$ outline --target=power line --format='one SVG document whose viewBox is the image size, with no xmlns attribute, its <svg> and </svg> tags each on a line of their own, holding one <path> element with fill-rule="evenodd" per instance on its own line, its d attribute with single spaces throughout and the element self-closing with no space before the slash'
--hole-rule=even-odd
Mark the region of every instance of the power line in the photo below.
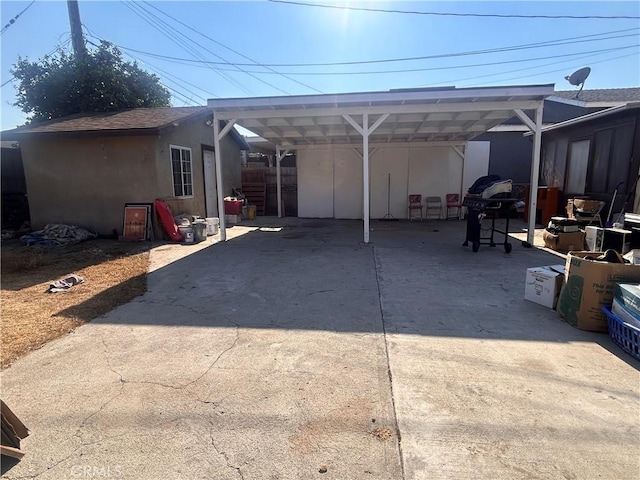
<svg viewBox="0 0 640 480">
<path fill-rule="evenodd" d="M 491 66 L 518 63 L 530 62 L 549 59 L 572 57 L 582 55 L 597 54 L 607 52 L 616 51 L 640 47 L 639 44 L 596 50 L 578 52 L 567 54 L 503 61 L 460 65 L 422 68 L 390 70 L 347 72 L 283 72 L 290 75 L 313 76 L 343 76 L 380 74 L 403 73 L 413 73 L 427 71 L 448 70 Z M 273 73 L 271 72 L 265 72 L 253 71 L 253 73 L 265 75 Z M 231 71 L 225 69 L 220 70 Z"/>
<path fill-rule="evenodd" d="M 126 7 L 172 41 L 190 53 L 195 57 L 203 61 L 204 58 L 201 54 L 173 32 L 173 29 L 168 28 L 165 22 L 159 19 L 152 13 L 148 12 L 134 2 L 120 2 Z M 252 92 L 247 89 L 237 81 L 232 78 L 223 72 L 218 71 L 215 67 L 210 66 L 211 70 L 213 71 L 229 82 L 233 84 L 248 95 L 252 95 Z M 145 13 L 149 14 L 149 18 L 138 11 L 136 8 L 140 8 Z"/>
<path fill-rule="evenodd" d="M 281 63 L 261 64 L 265 67 L 318 67 L 358 65 L 425 60 L 489 54 L 548 47 L 591 42 L 630 37 L 637 37 L 637 34 L 618 35 L 603 37 L 601 36 L 640 30 L 639 28 L 632 28 L 623 30 L 601 33 L 542 42 L 533 43 L 489 49 L 423 56 L 394 58 L 371 60 L 340 62 L 314 63 Z M 253 64 L 207 61 L 199 61 L 177 57 L 146 52 L 118 45 L 119 48 L 141 54 L 163 59 L 187 62 L 192 63 L 199 63 L 215 65 L 256 66 Z M 602 38 L 591 38 L 600 36 Z"/>
<path fill-rule="evenodd" d="M 203 102 L 207 103 L 207 99 L 193 91 L 186 88 L 182 83 L 190 85 L 204 92 L 201 88 L 186 81 L 174 75 L 148 63 L 148 62 L 143 61 L 132 55 L 127 53 L 127 55 L 135 61 L 140 61 L 145 64 L 156 73 L 161 72 L 168 77 L 175 79 L 176 80 L 168 80 L 180 86 L 193 96 L 200 98 Z M 89 29 L 85 26 L 89 37 L 105 42 L 107 41 L 96 35 Z M 100 46 L 87 39 L 87 43 L 88 43 L 96 47 Z M 172 89 L 174 91 L 180 93 L 184 98 L 190 98 L 182 93 Z M 218 96 L 206 91 L 208 95 L 217 97 Z M 167 88 L 171 88 L 165 83 L 161 84 Z"/>
<path fill-rule="evenodd" d="M 604 63 L 611 61 L 629 57 L 633 56 L 637 56 L 637 54 L 634 53 L 630 54 L 624 55 L 602 60 L 593 62 L 589 62 L 590 65 Z M 554 73 L 559 73 L 566 72 L 568 67 L 557 70 L 542 72 L 533 75 L 544 75 Z M 504 81 L 508 81 L 531 77 L 532 75 L 524 75 L 526 76 L 513 77 L 501 80 Z M 484 85 L 493 82 L 485 82 L 483 83 L 474 83 L 474 85 Z M 581 65 L 577 65 L 570 68 L 576 68 Z"/>
<path fill-rule="evenodd" d="M 255 76 L 239 67 L 236 67 L 237 70 L 250 76 L 262 83 L 284 94 L 288 94 L 290 93 L 277 87 Z M 224 58 L 203 46 L 203 45 L 192 39 L 183 33 L 181 33 L 182 37 L 202 49 L 212 54 L 218 58 L 226 62 Z M 142 5 L 138 4 L 137 7 L 155 19 L 168 29 L 172 29 L 171 26 L 152 12 L 144 8 Z M 163 14 L 176 21 L 177 20 L 156 7 L 149 5 L 153 8 Z M 254 94 L 241 87 L 236 81 L 236 85 L 248 94 Z M 200 58 L 205 59 L 198 51 L 197 55 L 190 47 L 191 51 Z M 223 74 L 229 81 L 234 82 L 232 79 Z M 181 43 L 185 43 L 181 39 Z"/>
<path fill-rule="evenodd" d="M 237 71 L 247 74 L 253 78 L 278 91 L 286 95 L 290 94 L 289 93 L 247 72 L 243 69 L 239 67 L 236 67 Z M 202 49 L 210 53 L 224 61 L 227 61 L 224 58 L 200 44 L 200 43 L 190 38 L 183 34 L 184 37 Z M 194 29 L 179 21 L 170 15 L 164 12 L 158 8 L 152 5 L 147 2 L 143 2 L 169 18 L 187 27 L 192 30 Z"/>
<path fill-rule="evenodd" d="M 640 19 L 640 16 L 611 16 L 589 15 L 580 16 L 578 15 L 533 15 L 511 14 L 496 14 L 464 13 L 438 12 L 386 9 L 334 5 L 320 4 L 283 0 L 270 0 L 268 2 L 294 5 L 299 6 L 324 8 L 344 10 L 360 11 L 382 13 L 407 14 L 433 16 L 470 17 L 495 18 L 500 18 L 511 19 L 515 18 L 530 19 L 578 19 L 582 20 L 587 19 L 612 20 L 625 19 Z"/>
<path fill-rule="evenodd" d="M 4 34 L 7 29 L 16 22 L 17 19 L 23 14 L 34 4 L 36 0 L 34 0 L 28 5 L 20 12 L 9 21 L 0 31 L 0 35 Z"/>
<path fill-rule="evenodd" d="M 68 39 L 67 40 L 58 46 L 57 46 L 52 50 L 44 55 L 46 57 L 53 54 L 58 51 L 60 51 L 70 43 L 71 41 L 72 40 Z M 0 85 L 0 89 L 1 88 L 14 81 L 17 77 L 14 76 Z"/>
<path fill-rule="evenodd" d="M 155 9 L 180 24 L 201 36 L 236 54 L 252 62 L 256 65 L 266 68 L 275 74 L 277 74 L 304 87 L 321 94 L 325 92 L 323 92 L 311 86 L 301 82 L 271 68 L 253 59 L 218 41 L 204 34 L 187 24 L 164 12 L 157 7 L 146 1 L 144 3 Z M 257 73 L 255 72 L 249 72 L 245 71 L 245 73 Z"/>
</svg>

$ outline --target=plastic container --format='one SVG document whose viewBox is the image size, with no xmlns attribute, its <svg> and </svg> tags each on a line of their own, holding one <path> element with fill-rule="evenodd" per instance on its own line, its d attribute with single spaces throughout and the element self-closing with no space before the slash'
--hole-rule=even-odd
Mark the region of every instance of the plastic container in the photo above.
<svg viewBox="0 0 640 480">
<path fill-rule="evenodd" d="M 190 226 L 178 226 L 179 230 L 183 237 L 183 243 L 194 243 L 194 231 L 192 227 Z"/>
<path fill-rule="evenodd" d="M 607 317 L 609 333 L 613 341 L 622 349 L 637 359 L 640 359 L 640 329 L 635 327 L 622 321 L 618 316 L 611 312 L 610 306 L 602 306 L 602 309 Z"/>
<path fill-rule="evenodd" d="M 207 217 L 206 220 L 206 232 L 208 236 L 210 236 L 218 234 L 219 228 L 219 218 L 217 217 Z"/>
<path fill-rule="evenodd" d="M 242 214 L 242 210 L 243 200 L 230 200 L 224 199 L 224 206 L 225 214 L 230 215 L 238 215 L 238 216 Z"/>
<path fill-rule="evenodd" d="M 256 218 L 256 205 L 248 205 L 247 214 L 248 221 L 249 220 L 255 220 Z"/>
<path fill-rule="evenodd" d="M 192 225 L 194 240 L 197 243 L 206 240 L 207 235 L 206 234 L 206 229 L 207 225 L 205 220 L 196 220 Z"/>
</svg>

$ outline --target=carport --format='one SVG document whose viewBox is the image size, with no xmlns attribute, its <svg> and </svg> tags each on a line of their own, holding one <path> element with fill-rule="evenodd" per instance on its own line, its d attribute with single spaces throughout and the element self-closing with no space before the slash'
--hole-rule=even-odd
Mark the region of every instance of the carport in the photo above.
<svg viewBox="0 0 640 480">
<path fill-rule="evenodd" d="M 535 85 L 471 88 L 444 87 L 440 88 L 391 90 L 386 92 L 372 92 L 299 96 L 219 99 L 210 99 L 207 104 L 214 112 L 213 126 L 219 211 L 224 212 L 221 165 L 220 141 L 234 125 L 239 125 L 272 142 L 276 147 L 278 214 L 282 217 L 281 202 L 280 161 L 289 151 L 338 146 L 352 148 L 362 159 L 363 241 L 368 244 L 370 229 L 370 158 L 377 148 L 399 145 L 449 147 L 462 157 L 466 142 L 515 116 L 533 133 L 533 138 L 527 243 L 533 244 L 540 159 L 541 131 L 544 98 L 554 93 L 554 85 Z M 221 239 L 226 240 L 224 215 L 220 215 Z M 220 130 L 220 121 L 228 123 Z"/>
</svg>

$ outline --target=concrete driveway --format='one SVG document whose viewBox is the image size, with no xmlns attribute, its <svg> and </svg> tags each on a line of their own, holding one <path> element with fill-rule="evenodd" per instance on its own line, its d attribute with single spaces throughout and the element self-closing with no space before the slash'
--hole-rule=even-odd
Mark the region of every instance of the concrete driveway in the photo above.
<svg viewBox="0 0 640 480">
<path fill-rule="evenodd" d="M 11 469 L 3 465 L 6 478 L 248 479 L 531 479 L 636 479 L 640 474 L 640 365 L 611 342 L 607 335 L 580 331 L 562 322 L 555 312 L 523 300 L 526 267 L 563 263 L 558 257 L 514 243 L 512 254 L 483 245 L 476 254 L 460 246 L 464 236 L 464 222 L 372 222 L 372 245 L 361 245 L 361 222 L 262 218 L 252 227 L 233 227 L 227 244 L 164 245 L 153 250 L 148 293 L 18 361 L 2 374 L 2 397 L 32 431 L 23 444 L 27 456 Z"/>
</svg>

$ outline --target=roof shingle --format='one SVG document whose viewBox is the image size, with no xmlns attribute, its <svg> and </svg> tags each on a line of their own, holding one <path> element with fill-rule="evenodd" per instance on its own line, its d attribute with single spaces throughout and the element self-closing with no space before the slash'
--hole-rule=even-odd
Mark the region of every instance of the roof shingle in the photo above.
<svg viewBox="0 0 640 480">
<path fill-rule="evenodd" d="M 27 134 L 96 132 L 112 132 L 130 130 L 157 130 L 211 110 L 203 105 L 194 107 L 176 107 L 142 108 L 111 112 L 82 113 L 36 124 L 24 126 L 2 132 L 4 138 Z"/>
</svg>

